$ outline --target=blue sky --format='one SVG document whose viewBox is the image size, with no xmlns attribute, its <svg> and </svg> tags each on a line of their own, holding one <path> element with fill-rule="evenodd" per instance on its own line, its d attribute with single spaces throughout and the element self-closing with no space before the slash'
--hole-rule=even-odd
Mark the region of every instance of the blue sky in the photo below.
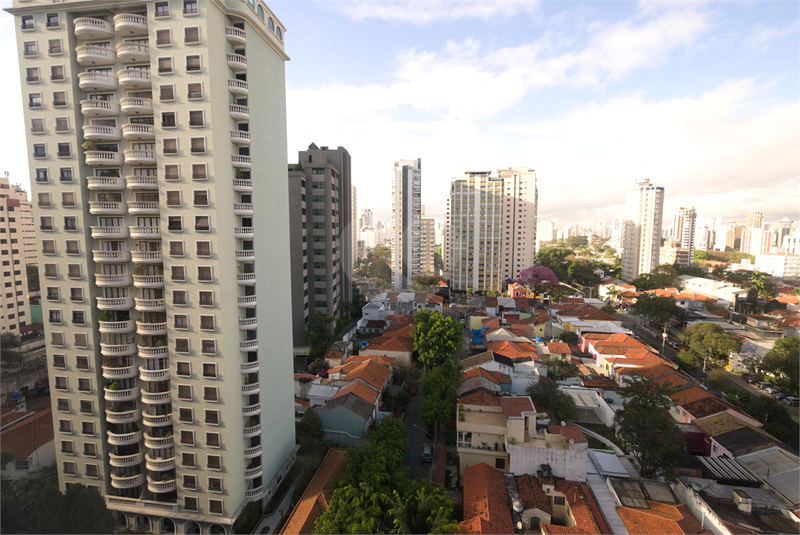
<svg viewBox="0 0 800 535">
<path fill-rule="evenodd" d="M 513 2 L 328 2 L 276 1 L 269 5 L 286 26 L 288 135 L 290 162 L 309 144 L 347 147 L 351 155 L 359 208 L 371 208 L 379 218 L 389 219 L 392 163 L 397 159 L 423 158 L 422 196 L 429 215 L 441 217 L 451 178 L 466 170 L 526 166 L 537 169 L 540 190 L 539 215 L 560 225 L 611 219 L 620 215 L 626 190 L 636 178 L 649 178 L 666 189 L 666 224 L 674 207 L 695 205 L 700 216 L 721 215 L 725 221 L 743 217 L 748 210 L 762 210 L 768 222 L 788 217 L 798 222 L 800 139 L 798 31 L 799 2 Z M 26 172 L 21 111 L 6 124 L 0 160 L 16 180 Z M 9 15 L 0 18 L 0 47 L 14 49 Z M 18 82 L 0 91 L 3 101 L 20 103 Z M 4 55 L 0 68 L 16 73 L 16 57 Z"/>
</svg>

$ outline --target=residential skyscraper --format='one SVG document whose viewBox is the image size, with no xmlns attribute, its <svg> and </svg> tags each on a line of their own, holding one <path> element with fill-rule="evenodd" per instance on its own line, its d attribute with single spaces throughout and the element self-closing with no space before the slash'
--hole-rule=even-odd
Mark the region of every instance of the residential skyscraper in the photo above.
<svg viewBox="0 0 800 535">
<path fill-rule="evenodd" d="M 31 330 L 32 323 L 29 302 L 29 292 L 26 268 L 25 241 L 26 231 L 32 231 L 31 210 L 25 191 L 20 187 L 9 184 L 8 175 L 0 176 L 0 257 L 2 261 L 0 268 L 1 281 L 0 292 L 0 333 L 10 332 L 18 336 Z"/>
<path fill-rule="evenodd" d="M 694 208 L 686 208 L 682 207 L 675 210 L 673 216 L 672 237 L 672 246 L 679 251 L 685 251 L 684 255 L 678 255 L 678 259 L 677 263 L 679 267 L 687 267 L 693 261 L 697 226 L 697 214 Z"/>
<path fill-rule="evenodd" d="M 392 191 L 392 245 L 391 256 L 394 288 L 398 290 L 408 288 L 413 276 L 420 273 L 421 203 L 421 159 L 414 160 L 402 160 L 395 162 Z"/>
<path fill-rule="evenodd" d="M 352 300 L 352 261 L 349 255 L 352 248 L 350 193 L 351 168 L 350 155 L 345 148 L 330 149 L 326 147 L 318 147 L 312 143 L 307 150 L 298 153 L 303 169 L 289 166 L 289 203 L 290 209 L 293 341 L 296 346 L 304 345 L 305 325 L 310 316 L 321 313 L 338 319 L 340 313 L 340 306 L 343 302 Z"/>
<path fill-rule="evenodd" d="M 11 9 L 16 24 L 29 160 L 36 206 L 46 339 L 60 490 L 79 482 L 99 491 L 122 527 L 159 533 L 228 533 L 246 502 L 271 498 L 295 456 L 290 325 L 286 305 L 291 299 L 286 130 L 284 26 L 262 1 L 132 0 L 30 2 L 15 0 Z"/>
<path fill-rule="evenodd" d="M 759 211 L 751 211 L 747 213 L 745 221 L 745 228 L 761 228 L 763 224 L 763 212 Z"/>
<path fill-rule="evenodd" d="M 504 207 L 503 222 L 504 227 L 503 242 L 503 260 L 502 275 L 505 280 L 517 281 L 521 271 L 531 267 L 534 263 L 537 247 L 537 227 L 538 193 L 536 174 L 534 169 L 523 167 L 514 167 L 498 170 L 498 177 L 503 180 L 504 198 L 503 203 Z"/>
<path fill-rule="evenodd" d="M 36 241 L 36 235 L 32 204 L 27 192 L 20 184 L 10 184 L 8 172 L 6 172 L 4 177 L 0 177 L 0 183 L 7 185 L 3 194 L 9 198 L 18 201 L 19 205 L 15 210 L 17 214 L 9 217 L 16 219 L 8 223 L 16 223 L 14 233 L 20 234 L 15 237 L 8 236 L 9 240 L 14 239 L 14 243 L 21 246 L 24 264 L 34 266 L 38 265 L 38 249 Z"/>
<path fill-rule="evenodd" d="M 622 256 L 622 278 L 630 282 L 643 273 L 649 273 L 658 266 L 663 212 L 664 194 L 664 188 L 651 185 L 650 179 L 637 179 L 633 188 L 627 193 L 624 227 L 622 234 L 623 251 Z"/>
<path fill-rule="evenodd" d="M 435 237 L 435 232 L 436 224 L 434 218 L 428 218 L 422 217 L 421 222 L 420 255 L 420 273 L 434 275 L 439 275 L 435 271 L 435 265 L 434 260 L 436 244 Z"/>
<path fill-rule="evenodd" d="M 742 234 L 745 228 L 743 221 L 734 221 L 729 223 L 728 224 L 726 230 L 725 249 L 739 250 L 741 246 L 741 242 Z"/>
<path fill-rule="evenodd" d="M 371 209 L 362 209 L 361 214 L 359 218 L 359 228 L 369 227 L 373 227 L 373 214 Z"/>
</svg>

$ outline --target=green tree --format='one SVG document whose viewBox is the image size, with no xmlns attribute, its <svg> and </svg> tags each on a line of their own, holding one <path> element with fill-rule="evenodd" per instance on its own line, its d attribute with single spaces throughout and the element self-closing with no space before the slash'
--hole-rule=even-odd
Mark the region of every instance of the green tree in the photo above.
<svg viewBox="0 0 800 535">
<path fill-rule="evenodd" d="M 640 292 L 673 286 L 674 282 L 674 275 L 666 274 L 662 272 L 661 274 L 655 273 L 646 273 L 642 274 L 631 282 L 636 288 Z M 674 271 L 676 270 L 670 266 L 666 266 Z M 663 271 L 667 271 L 665 267 Z"/>
<path fill-rule="evenodd" d="M 40 291 L 40 287 L 38 266 L 34 265 L 26 265 L 26 273 L 28 284 L 28 288 L 30 292 L 36 292 Z"/>
<path fill-rule="evenodd" d="M 319 313 L 310 317 L 306 324 L 305 341 L 310 348 L 309 356 L 313 359 L 317 359 L 322 358 L 327 351 L 332 345 L 334 341 L 331 331 L 332 317 Z"/>
<path fill-rule="evenodd" d="M 761 272 L 752 272 L 750 279 L 751 284 L 758 292 L 759 296 L 769 296 L 774 292 L 775 284 L 771 282 L 771 278 L 768 274 Z"/>
<path fill-rule="evenodd" d="M 719 361 L 721 358 L 727 360 L 732 352 L 737 352 L 741 350 L 742 343 L 728 334 L 720 327 L 711 323 L 701 323 L 685 330 L 684 334 L 688 337 L 690 350 L 700 359 L 704 360 L 710 358 L 714 361 Z"/>
<path fill-rule="evenodd" d="M 421 385 L 421 392 L 424 398 L 420 405 L 419 412 L 420 418 L 428 425 L 435 425 L 437 438 L 439 426 L 453 419 L 457 393 L 460 382 L 460 376 L 463 369 L 459 361 L 453 358 L 449 358 L 440 365 L 431 369 L 422 376 Z"/>
<path fill-rule="evenodd" d="M 459 526 L 455 519 L 453 502 L 446 494 L 443 487 L 435 485 L 430 480 L 424 480 L 418 483 L 414 483 L 404 497 L 397 492 L 394 493 L 393 505 L 389 513 L 392 523 L 391 533 L 401 534 L 440 533 L 458 533 Z"/>
<path fill-rule="evenodd" d="M 623 408 L 617 411 L 614 420 L 617 427 L 617 435 L 636 460 L 640 468 L 640 476 L 648 478 L 656 478 L 662 476 L 671 481 L 677 480 L 676 470 L 683 465 L 686 455 L 684 443 L 680 432 L 668 412 L 675 402 L 668 397 L 673 391 L 666 386 L 654 382 L 650 379 L 642 376 L 632 376 L 628 386 L 618 391 L 624 400 Z"/>
<path fill-rule="evenodd" d="M 391 260 L 391 250 L 387 246 L 383 245 L 379 245 L 374 247 L 371 251 L 369 256 L 388 262 Z"/>
<path fill-rule="evenodd" d="M 693 351 L 682 350 L 678 352 L 677 357 L 678 361 L 688 368 L 696 367 L 701 362 Z"/>
<path fill-rule="evenodd" d="M 618 311 L 611 305 L 609 304 L 605 304 L 601 309 L 601 311 L 613 316 Z"/>
<path fill-rule="evenodd" d="M 762 374 L 769 374 L 775 377 L 777 385 L 793 395 L 798 395 L 798 379 L 800 363 L 800 338 L 796 336 L 779 339 L 776 341 L 772 349 L 769 350 L 763 358 L 759 360 L 755 359 L 758 372 Z"/>
<path fill-rule="evenodd" d="M 798 427 L 789 414 L 787 407 L 771 397 L 767 396 L 756 395 L 743 405 L 742 410 L 757 420 L 764 424 L 763 430 L 795 449 L 798 447 Z"/>
<path fill-rule="evenodd" d="M 20 364 L 23 359 L 19 349 L 21 345 L 19 338 L 13 333 L 9 332 L 5 332 L 0 335 L 0 360 L 6 365 L 11 366 Z"/>
<path fill-rule="evenodd" d="M 536 256 L 536 260 L 539 265 L 546 267 L 553 271 L 558 280 L 568 280 L 568 268 L 571 258 L 574 254 L 574 250 L 558 247 L 547 247 L 540 250 Z"/>
<path fill-rule="evenodd" d="M 576 332 L 570 331 L 565 331 L 561 333 L 560 338 L 562 341 L 568 344 L 576 344 L 579 340 L 579 336 Z"/>
<path fill-rule="evenodd" d="M 376 277 L 382 280 L 387 284 L 391 283 L 392 279 L 392 270 L 384 261 L 378 260 L 379 261 L 372 262 L 369 266 L 367 273 L 370 278 Z"/>
<path fill-rule="evenodd" d="M 444 362 L 462 348 L 463 327 L 455 318 L 445 316 L 440 312 L 422 311 L 414 315 L 415 323 L 413 334 L 414 343 L 413 348 L 419 362 L 427 366 L 434 366 Z"/>
<path fill-rule="evenodd" d="M 693 258 L 694 262 L 698 262 L 707 261 L 709 257 L 707 252 L 702 250 L 695 250 Z"/>
<path fill-rule="evenodd" d="M 0 469 L 4 469 L 6 465 L 15 460 L 14 453 L 9 451 L 4 450 L 0 450 Z"/>
<path fill-rule="evenodd" d="M 439 274 L 443 271 L 442 246 L 437 246 L 434 252 L 434 273 Z"/>
<path fill-rule="evenodd" d="M 638 313 L 647 316 L 661 324 L 663 324 L 672 319 L 682 322 L 685 320 L 686 315 L 684 310 L 678 306 L 673 298 L 664 296 L 658 296 L 647 293 L 641 293 L 637 298 L 633 308 Z"/>
<path fill-rule="evenodd" d="M 588 246 L 588 236 L 570 236 L 565 240 L 565 244 L 568 248 L 573 249 L 578 248 L 582 246 Z"/>
<path fill-rule="evenodd" d="M 304 414 L 302 420 L 297 426 L 296 441 L 301 447 L 300 454 L 308 453 L 316 448 L 316 446 L 324 439 L 324 432 L 321 420 L 312 407 L 308 408 Z"/>
<path fill-rule="evenodd" d="M 548 369 L 548 376 L 556 381 L 576 376 L 580 374 L 579 368 L 568 358 L 548 357 L 543 360 L 542 365 Z"/>
<path fill-rule="evenodd" d="M 419 293 L 435 293 L 438 288 L 438 284 L 440 280 L 438 276 L 431 274 L 419 274 L 412 277 L 412 284 L 409 288 L 409 290 Z"/>
<path fill-rule="evenodd" d="M 594 273 L 596 266 L 594 263 L 586 260 L 575 260 L 568 266 L 568 279 L 573 282 L 583 286 L 597 286 L 601 281 L 601 277 Z"/>
<path fill-rule="evenodd" d="M 527 387 L 526 392 L 530 397 L 536 407 L 546 407 L 554 418 L 558 421 L 569 421 L 574 420 L 577 416 L 577 406 L 572 396 L 562 391 L 555 382 L 546 377 L 540 377 L 538 381 L 534 383 L 533 382 Z"/>
</svg>

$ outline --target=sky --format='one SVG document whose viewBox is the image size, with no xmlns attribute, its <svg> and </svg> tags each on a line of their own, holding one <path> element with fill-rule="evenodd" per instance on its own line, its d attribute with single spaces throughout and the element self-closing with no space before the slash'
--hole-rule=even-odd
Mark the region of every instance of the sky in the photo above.
<svg viewBox="0 0 800 535">
<path fill-rule="evenodd" d="M 699 218 L 718 214 L 725 222 L 744 218 L 748 210 L 761 210 L 769 222 L 785 217 L 800 222 L 800 46 L 800 3 L 793 1 L 668 2 L 464 1 L 396 1 L 318 2 L 291 0 L 268 3 L 287 29 L 285 43 L 290 60 L 286 65 L 289 162 L 310 144 L 346 147 L 352 158 L 352 182 L 357 186 L 358 209 L 371 208 L 377 219 L 390 220 L 392 168 L 396 160 L 422 158 L 422 201 L 429 217 L 442 218 L 451 179 L 469 171 L 523 166 L 536 169 L 539 187 L 539 219 L 554 221 L 559 228 L 575 223 L 593 227 L 623 214 L 625 193 L 637 179 L 646 178 L 665 189 L 665 226 L 675 207 L 696 206 Z M 10 170 L 12 182 L 29 183 L 16 54 L 0 54 L 0 72 L 13 74 L 0 89 L 6 121 L 0 135 L 0 170 Z M 11 16 L 0 15 L 0 51 L 15 50 Z"/>
</svg>

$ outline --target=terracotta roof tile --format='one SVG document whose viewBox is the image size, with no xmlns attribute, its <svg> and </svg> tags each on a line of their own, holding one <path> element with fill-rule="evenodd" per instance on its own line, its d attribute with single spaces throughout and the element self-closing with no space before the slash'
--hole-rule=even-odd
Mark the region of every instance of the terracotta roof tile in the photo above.
<svg viewBox="0 0 800 535">
<path fill-rule="evenodd" d="M 469 533 L 477 533 L 508 534 L 513 533 L 513 527 L 511 513 L 503 473 L 485 463 L 481 463 L 464 468 L 463 507 L 464 520 L 461 532 L 468 532 L 463 529 L 470 528 Z M 475 518 L 479 518 L 486 522 L 476 522 Z"/>
<path fill-rule="evenodd" d="M 317 378 L 317 376 L 312 374 L 300 373 L 294 373 L 294 379 L 297 380 L 313 380 Z"/>
<path fill-rule="evenodd" d="M 550 524 L 541 524 L 540 527 L 543 535 L 579 535 L 590 534 L 592 533 L 576 526 L 569 527 Z"/>
<path fill-rule="evenodd" d="M 533 360 L 539 358 L 538 352 L 532 343 L 524 342 L 496 341 L 487 343 L 487 346 L 493 353 L 501 355 L 511 359 L 517 362 Z"/>
<path fill-rule="evenodd" d="M 607 535 L 613 533 L 612 532 L 590 488 L 587 484 L 573 481 L 567 481 L 561 480 L 554 483 L 555 490 L 565 493 L 566 499 L 570 506 L 570 510 L 576 522 L 575 528 L 581 529 L 589 533 Z"/>
<path fill-rule="evenodd" d="M 334 484 L 340 475 L 348 460 L 348 452 L 331 447 L 289 517 L 280 534 L 299 534 L 312 533 L 314 523 L 326 510 Z"/>
<path fill-rule="evenodd" d="M 670 504 L 648 501 L 651 509 L 644 509 L 628 507 L 618 507 L 617 511 L 631 535 L 693 535 L 713 533 L 704 529 L 685 504 Z"/>
<path fill-rule="evenodd" d="M 570 425 L 563 426 L 559 425 L 552 425 L 548 427 L 548 432 L 551 434 L 561 434 L 567 441 L 571 439 L 576 443 L 584 443 L 588 442 L 584 435 L 578 427 Z"/>
<path fill-rule="evenodd" d="M 693 424 L 709 436 L 713 437 L 748 426 L 745 422 L 726 412 L 694 421 Z"/>
<path fill-rule="evenodd" d="M 472 392 L 457 399 L 457 404 L 464 405 L 476 405 L 502 407 L 498 396 L 492 395 L 483 390 L 477 390 L 479 391 Z"/>
<path fill-rule="evenodd" d="M 696 386 L 693 386 L 689 388 L 681 390 L 669 396 L 672 399 L 680 406 L 713 396 L 714 395 Z"/>
<path fill-rule="evenodd" d="M 377 399 L 379 392 L 362 383 L 354 380 L 352 383 L 342 388 L 334 395 L 332 399 L 343 397 L 351 393 L 357 396 L 363 400 L 373 405 Z"/>
<path fill-rule="evenodd" d="M 46 409 L 35 413 L 31 416 L 16 422 L 1 432 L 0 437 L 2 449 L 13 453 L 15 459 L 26 459 L 41 446 L 54 439 L 54 431 L 51 407 L 47 407 Z"/>
<path fill-rule="evenodd" d="M 506 418 L 518 417 L 522 417 L 524 412 L 534 412 L 534 407 L 530 397 L 526 396 L 523 397 L 519 396 L 500 397 L 500 403 Z"/>
<path fill-rule="evenodd" d="M 500 372 L 488 370 L 478 367 L 477 368 L 473 368 L 463 372 L 460 378 L 460 382 L 464 382 L 479 377 L 483 377 L 498 385 L 505 384 L 510 384 L 511 380 L 509 376 Z"/>
<path fill-rule="evenodd" d="M 709 397 L 685 404 L 682 406 L 684 410 L 690 414 L 695 418 L 703 418 L 721 413 L 733 408 L 733 406 L 716 397 Z"/>
<path fill-rule="evenodd" d="M 347 380 L 354 380 L 359 379 L 367 383 L 379 391 L 383 388 L 390 374 L 390 370 L 386 367 L 380 364 L 375 360 L 369 359 L 359 364 L 353 369 L 349 371 L 346 376 Z"/>
<path fill-rule="evenodd" d="M 360 363 L 369 360 L 373 360 L 384 366 L 389 367 L 396 361 L 396 358 L 388 356 L 362 354 L 364 355 L 356 355 L 348 357 L 347 363 Z"/>
<path fill-rule="evenodd" d="M 548 514 L 552 514 L 552 510 L 547 496 L 541 487 L 541 484 L 535 476 L 528 474 L 524 474 L 516 477 L 517 488 L 523 503 L 524 509 L 531 509 L 536 508 Z"/>
</svg>

